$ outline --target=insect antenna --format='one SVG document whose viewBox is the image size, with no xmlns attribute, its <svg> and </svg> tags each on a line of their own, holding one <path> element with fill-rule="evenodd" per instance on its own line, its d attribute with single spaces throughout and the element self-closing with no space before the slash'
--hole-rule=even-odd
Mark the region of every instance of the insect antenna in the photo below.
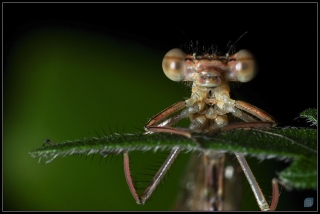
<svg viewBox="0 0 320 214">
<path fill-rule="evenodd" d="M 188 45 L 184 47 L 186 48 L 192 48 L 192 42 L 188 37 L 183 31 L 180 32 L 186 37 L 188 44 Z"/>
<path fill-rule="evenodd" d="M 226 54 L 227 58 L 228 57 L 232 49 L 237 42 L 246 34 L 247 34 L 247 31 L 241 35 L 230 47 L 227 53 Z M 230 43 L 229 41 L 228 45 Z"/>
</svg>

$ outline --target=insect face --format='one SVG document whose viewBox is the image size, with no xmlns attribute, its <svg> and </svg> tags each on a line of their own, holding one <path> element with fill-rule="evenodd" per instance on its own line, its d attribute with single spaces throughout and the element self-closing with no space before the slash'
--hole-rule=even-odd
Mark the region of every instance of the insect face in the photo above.
<svg viewBox="0 0 320 214">
<path fill-rule="evenodd" d="M 169 51 L 164 57 L 162 64 L 163 71 L 168 78 L 174 81 L 191 81 L 195 82 L 197 86 L 208 87 L 216 87 L 225 81 L 234 81 L 247 82 L 253 79 L 257 73 L 257 64 L 252 54 L 246 50 L 241 50 L 236 54 L 229 56 L 220 56 L 213 54 L 206 54 L 202 56 L 198 56 L 195 54 L 190 55 L 185 53 L 181 50 L 176 48 Z"/>
</svg>

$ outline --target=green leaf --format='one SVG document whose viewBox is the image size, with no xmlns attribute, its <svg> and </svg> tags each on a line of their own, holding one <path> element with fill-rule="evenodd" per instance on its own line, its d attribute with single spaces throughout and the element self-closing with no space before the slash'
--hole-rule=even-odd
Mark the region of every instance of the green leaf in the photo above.
<svg viewBox="0 0 320 214">
<path fill-rule="evenodd" d="M 317 130 L 309 128 L 299 128 L 291 127 L 289 128 L 250 129 L 237 129 L 228 131 L 218 134 L 211 135 L 206 133 L 198 133 L 193 135 L 194 140 L 183 136 L 172 134 L 164 133 L 144 134 L 140 133 L 134 134 L 114 134 L 109 136 L 85 138 L 81 140 L 69 141 L 57 144 L 41 147 L 29 153 L 32 157 L 45 158 L 47 163 L 59 156 L 63 156 L 77 154 L 92 154 L 99 153 L 103 156 L 110 154 L 119 154 L 125 151 L 171 150 L 172 148 L 179 147 L 183 151 L 193 151 L 216 150 L 223 151 L 231 153 L 236 152 L 240 152 L 246 155 L 254 156 L 260 159 L 271 158 L 276 158 L 292 162 L 291 166 L 286 169 L 279 174 L 279 178 L 285 183 L 290 186 L 301 189 L 317 189 Z M 316 120 L 316 111 L 310 109 L 303 112 L 301 116 L 308 118 L 309 120 Z M 312 124 L 318 123 L 316 121 Z"/>
<path fill-rule="evenodd" d="M 303 189 L 315 189 L 317 186 L 317 160 L 316 156 L 313 156 L 307 159 L 305 158 L 300 158 L 293 162 L 291 166 L 285 170 L 281 172 L 279 176 L 281 180 L 287 184 L 296 188 Z"/>
<path fill-rule="evenodd" d="M 301 113 L 300 112 L 300 117 L 308 119 L 306 120 L 311 123 L 311 127 L 313 125 L 317 126 L 317 113 L 316 109 L 308 109 L 306 110 Z"/>
</svg>

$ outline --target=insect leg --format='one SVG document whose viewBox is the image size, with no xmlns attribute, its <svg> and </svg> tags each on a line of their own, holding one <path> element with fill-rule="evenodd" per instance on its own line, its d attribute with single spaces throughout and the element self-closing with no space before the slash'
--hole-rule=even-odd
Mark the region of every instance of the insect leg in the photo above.
<svg viewBox="0 0 320 214">
<path fill-rule="evenodd" d="M 152 194 L 171 166 L 180 152 L 180 149 L 177 147 L 173 149 L 172 150 L 167 158 L 156 174 L 150 182 L 149 184 L 142 194 L 139 197 L 138 195 L 135 188 L 131 177 L 129 165 L 129 156 L 127 152 L 123 152 L 124 169 L 126 180 L 127 183 L 129 188 L 132 195 L 136 201 L 137 204 L 143 204 L 150 198 Z"/>
<path fill-rule="evenodd" d="M 180 148 L 177 147 L 177 148 L 172 149 L 172 150 L 167 158 L 156 174 L 150 182 L 148 186 L 144 191 L 139 198 L 141 198 L 140 199 L 141 204 L 143 204 L 150 198 L 152 194 L 171 166 L 172 164 L 175 160 L 180 152 Z"/>
<path fill-rule="evenodd" d="M 277 124 L 274 118 L 270 115 L 264 111 L 260 109 L 257 107 L 245 102 L 241 101 L 236 101 L 235 104 L 235 106 L 239 109 L 243 110 L 255 116 L 261 120 L 261 121 L 272 122 L 275 124 L 272 126 L 276 126 Z"/>
<path fill-rule="evenodd" d="M 145 130 L 148 131 L 150 131 L 147 129 L 151 126 L 157 126 L 162 120 L 176 112 L 186 107 L 185 101 L 180 101 L 170 106 L 157 114 L 150 119 L 145 126 Z"/>
<path fill-rule="evenodd" d="M 275 124 L 271 122 L 256 121 L 252 121 L 254 122 L 244 122 L 236 123 L 224 126 L 219 129 L 219 132 L 226 131 L 238 128 L 248 129 L 251 128 L 266 128 L 271 127 Z"/>
<path fill-rule="evenodd" d="M 141 204 L 140 200 L 133 183 L 131 176 L 129 164 L 129 157 L 128 152 L 124 152 L 123 154 L 124 170 L 126 181 L 128 185 L 130 191 L 132 195 L 136 201 L 137 204 Z"/>
<path fill-rule="evenodd" d="M 198 112 L 201 107 L 202 106 L 200 106 L 196 104 L 183 110 L 182 112 L 164 121 L 163 120 L 169 116 L 186 107 L 186 103 L 185 101 L 181 101 L 177 103 L 176 103 L 162 111 L 150 119 L 145 126 L 146 133 L 144 134 L 147 134 L 155 132 L 161 132 L 177 134 L 182 135 L 186 137 L 191 138 L 191 134 L 188 130 L 184 130 L 180 127 L 179 129 L 171 127 L 172 125 L 176 123 L 182 119 L 188 117 L 190 113 L 191 114 Z"/>
<path fill-rule="evenodd" d="M 243 154 L 239 153 L 235 153 L 236 156 L 239 162 L 248 181 L 253 192 L 257 202 L 259 206 L 262 211 L 269 211 L 270 209 L 270 208 L 254 176 Z"/>
<path fill-rule="evenodd" d="M 130 173 L 129 164 L 129 156 L 127 152 L 123 153 L 124 161 L 124 171 L 127 183 L 132 195 L 138 204 L 143 204 L 149 199 L 156 188 L 171 166 L 174 161 L 178 155 L 180 151 L 179 147 L 172 149 L 172 150 L 168 157 L 158 171 L 142 194 L 139 197 L 134 186 L 132 180 Z M 168 119 L 161 123 L 164 119 L 182 109 L 185 108 L 185 100 L 180 102 L 176 103 L 162 111 L 150 119 L 145 126 L 146 134 L 154 132 L 167 132 L 171 133 L 178 134 L 191 138 L 191 134 L 189 132 L 178 129 L 173 128 L 169 126 L 174 124 L 183 118 L 188 116 L 186 111 Z"/>
<path fill-rule="evenodd" d="M 273 179 L 272 182 L 273 195 L 271 204 L 269 206 L 251 170 L 243 154 L 239 153 L 235 153 L 236 156 L 240 164 L 253 192 L 257 202 L 259 206 L 262 211 L 275 210 L 276 207 L 278 202 L 279 196 L 279 194 L 278 183 L 276 179 Z M 237 128 L 247 128 L 252 127 L 256 128 L 261 127 L 270 127 L 274 125 L 274 123 L 272 122 L 255 121 L 251 122 L 247 122 L 231 124 L 223 127 L 219 129 L 219 132 L 226 131 Z M 216 132 L 215 133 L 211 133 L 211 134 L 215 134 Z"/>
<path fill-rule="evenodd" d="M 188 116 L 185 111 L 175 116 L 168 119 L 161 123 L 164 119 L 182 109 L 186 107 L 185 101 L 181 101 L 177 103 L 176 103 L 160 112 L 149 120 L 145 126 L 145 130 L 146 130 L 145 134 L 147 134 L 155 132 L 161 132 L 172 133 L 182 135 L 190 138 L 191 134 L 187 131 L 170 127 L 170 126 L 174 124 L 180 120 Z"/>
<path fill-rule="evenodd" d="M 279 193 L 278 180 L 275 178 L 273 178 L 272 181 L 272 201 L 270 205 L 270 211 L 274 211 L 276 209 L 279 199 Z"/>
</svg>

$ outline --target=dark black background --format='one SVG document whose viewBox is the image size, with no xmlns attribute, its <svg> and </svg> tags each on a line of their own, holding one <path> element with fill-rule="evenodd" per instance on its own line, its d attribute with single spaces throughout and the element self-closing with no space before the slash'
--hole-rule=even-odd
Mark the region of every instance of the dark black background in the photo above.
<svg viewBox="0 0 320 214">
<path fill-rule="evenodd" d="M 3 3 L 3 10 L 4 84 L 5 84 L 7 54 L 10 50 L 12 45 L 22 33 L 41 26 L 51 26 L 61 25 L 73 28 L 86 29 L 107 35 L 112 35 L 130 40 L 134 43 L 138 42 L 142 44 L 165 52 L 186 42 L 186 38 L 217 44 L 223 48 L 231 41 L 237 40 L 244 32 L 249 31 L 237 44 L 238 49 L 244 48 L 253 52 L 258 60 L 260 67 L 259 73 L 254 81 L 242 85 L 234 93 L 242 99 L 241 95 L 245 93 L 246 101 L 263 108 L 277 119 L 280 126 L 298 125 L 294 118 L 298 117 L 299 113 L 308 108 L 317 108 L 317 12 L 317 3 L 258 3 L 254 4 L 244 3 L 187 3 L 183 4 L 169 3 L 163 4 L 159 3 L 155 4 L 101 3 Z"/>
<path fill-rule="evenodd" d="M 165 52 L 186 42 L 186 37 L 193 40 L 216 44 L 224 50 L 228 42 L 237 40 L 245 31 L 249 32 L 237 44 L 237 49 L 246 48 L 254 53 L 260 65 L 260 71 L 255 80 L 240 87 L 237 91 L 246 94 L 247 100 L 258 106 L 264 106 L 265 110 L 274 116 L 281 124 L 285 125 L 293 119 L 297 117 L 299 113 L 308 108 L 317 108 L 317 71 L 316 65 L 317 49 L 316 4 L 305 4 L 297 3 L 287 4 L 279 3 L 249 4 L 241 3 L 237 4 L 231 3 L 220 4 L 216 3 L 160 4 L 132 4 L 122 3 L 118 4 L 104 3 L 47 3 L 43 4 L 33 3 L 5 4 L 3 5 L 4 57 L 10 48 L 11 43 L 18 39 L 21 33 L 40 26 L 60 25 L 96 31 L 102 34 L 112 35 L 141 43 L 147 46 L 162 50 Z"/>
</svg>

